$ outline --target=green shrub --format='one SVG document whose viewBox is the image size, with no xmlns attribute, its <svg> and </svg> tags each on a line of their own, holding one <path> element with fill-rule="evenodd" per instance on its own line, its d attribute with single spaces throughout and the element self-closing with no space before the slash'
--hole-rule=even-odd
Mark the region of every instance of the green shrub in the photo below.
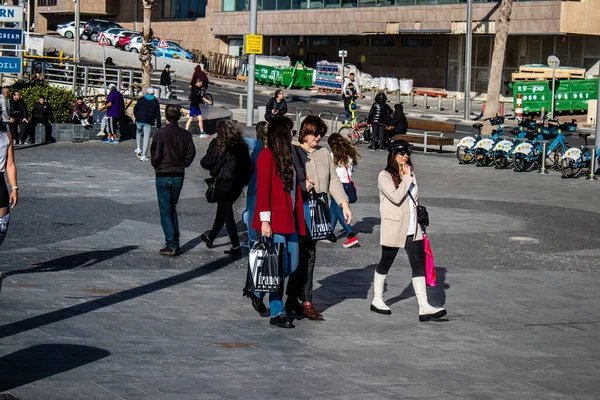
<svg viewBox="0 0 600 400">
<path fill-rule="evenodd" d="M 19 90 L 27 106 L 30 118 L 32 115 L 33 105 L 37 102 L 40 95 L 44 96 L 47 103 L 51 106 L 56 123 L 61 123 L 68 122 L 72 105 L 76 101 L 76 97 L 71 91 L 57 87 L 48 85 L 32 85 L 24 81 L 16 81 L 9 89 Z"/>
</svg>

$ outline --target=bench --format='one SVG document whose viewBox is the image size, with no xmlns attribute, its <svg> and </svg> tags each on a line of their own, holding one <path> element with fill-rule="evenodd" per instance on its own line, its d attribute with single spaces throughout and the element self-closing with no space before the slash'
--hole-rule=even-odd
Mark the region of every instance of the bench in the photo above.
<svg viewBox="0 0 600 400">
<path fill-rule="evenodd" d="M 408 129 L 411 129 L 427 131 L 437 131 L 450 133 L 454 133 L 456 129 L 456 124 L 450 122 L 442 121 L 429 120 L 417 119 L 408 119 Z"/>
<path fill-rule="evenodd" d="M 454 139 L 446 137 L 443 137 L 443 132 L 437 131 L 426 131 L 422 134 L 416 133 L 399 134 L 392 137 L 392 140 L 404 140 L 410 143 L 419 144 L 423 144 L 424 153 L 427 153 L 427 145 L 438 145 L 440 154 L 442 151 L 442 146 L 452 146 L 454 143 Z"/>
</svg>

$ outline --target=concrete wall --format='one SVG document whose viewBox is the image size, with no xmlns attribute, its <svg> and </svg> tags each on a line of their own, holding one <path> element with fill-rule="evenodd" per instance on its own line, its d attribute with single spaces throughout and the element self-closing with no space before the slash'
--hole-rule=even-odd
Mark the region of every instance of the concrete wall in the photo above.
<svg viewBox="0 0 600 400">
<path fill-rule="evenodd" d="M 561 13 L 560 28 L 561 32 L 582 34 L 595 35 L 600 35 L 600 0 L 582 0 L 578 2 L 571 1 L 561 2 Z"/>
</svg>

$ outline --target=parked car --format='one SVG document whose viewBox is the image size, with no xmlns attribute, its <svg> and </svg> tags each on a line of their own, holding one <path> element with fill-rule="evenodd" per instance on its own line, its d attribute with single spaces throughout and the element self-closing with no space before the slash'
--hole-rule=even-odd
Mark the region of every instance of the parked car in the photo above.
<svg viewBox="0 0 600 400">
<path fill-rule="evenodd" d="M 156 51 L 155 53 L 156 57 L 176 58 L 190 60 L 193 58 L 191 53 L 177 44 L 170 41 L 166 41 L 169 47 L 165 49 L 158 48 L 159 40 L 154 38 L 152 45 Z"/>
<path fill-rule="evenodd" d="M 130 47 L 126 50 L 131 52 L 138 53 L 141 51 L 141 47 L 143 42 L 143 38 L 140 34 L 136 36 L 132 36 L 128 45 Z"/>
<path fill-rule="evenodd" d="M 118 40 L 119 34 L 126 31 L 126 29 L 122 28 L 110 28 L 103 32 L 112 45 L 115 45 Z"/>
<path fill-rule="evenodd" d="M 123 29 L 120 25 L 110 21 L 96 19 L 92 19 L 85 24 L 85 28 L 81 36 L 84 41 L 89 39 L 93 41 L 98 41 L 99 32 L 107 30 L 111 28 L 121 28 Z"/>
<path fill-rule="evenodd" d="M 56 31 L 59 34 L 67 38 L 71 39 L 74 37 L 74 33 L 75 29 L 74 30 L 75 23 L 73 20 L 72 22 L 65 24 L 58 25 Z M 85 23 L 81 22 L 80 23 L 79 34 L 83 33 Z"/>
<path fill-rule="evenodd" d="M 133 37 L 135 37 L 139 36 L 139 34 L 132 32 L 128 32 L 121 36 L 115 46 L 116 48 L 122 49 L 126 51 L 129 51 L 130 45 L 130 41 L 131 41 Z"/>
</svg>

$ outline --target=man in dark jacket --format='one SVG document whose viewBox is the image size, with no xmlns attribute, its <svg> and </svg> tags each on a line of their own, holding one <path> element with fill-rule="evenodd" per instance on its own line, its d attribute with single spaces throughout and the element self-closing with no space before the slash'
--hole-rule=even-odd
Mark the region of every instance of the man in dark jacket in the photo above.
<svg viewBox="0 0 600 400">
<path fill-rule="evenodd" d="M 79 96 L 76 100 L 72 105 L 71 114 L 71 120 L 74 124 L 79 123 L 86 128 L 91 128 L 91 124 L 90 122 L 92 114 L 92 110 L 89 106 L 85 104 L 83 97 Z"/>
<path fill-rule="evenodd" d="M 40 95 L 37 103 L 33 105 L 32 117 L 28 125 L 28 136 L 31 137 L 33 142 L 35 142 L 35 127 L 40 123 L 44 125 L 45 129 L 45 142 L 46 144 L 50 143 L 52 135 L 52 127 L 50 122 L 54 123 L 54 119 L 53 115 L 52 110 L 49 104 L 45 102 L 45 97 Z"/>
<path fill-rule="evenodd" d="M 15 90 L 12 93 L 12 98 L 9 102 L 9 128 L 12 138 L 18 138 L 18 144 L 24 144 L 25 141 L 28 135 L 27 129 L 28 117 L 28 112 L 27 107 L 21 96 L 19 91 Z"/>
<path fill-rule="evenodd" d="M 403 135 L 407 133 L 408 127 L 408 122 L 406 116 L 403 111 L 403 106 L 400 104 L 396 104 L 394 107 L 394 113 L 390 125 L 386 127 L 385 136 L 385 142 L 387 146 L 388 139 L 396 135 L 401 134 Z"/>
<path fill-rule="evenodd" d="M 170 66 L 171 65 L 167 64 L 161 74 L 160 81 L 160 98 L 163 99 L 167 99 L 170 97 L 171 91 L 170 87 L 172 83 L 170 70 Z"/>
<path fill-rule="evenodd" d="M 266 106 L 265 119 L 268 123 L 274 116 L 284 116 L 287 112 L 287 104 L 284 98 L 284 91 L 281 89 L 276 89 L 275 96 L 271 98 L 268 102 Z"/>
<path fill-rule="evenodd" d="M 383 93 L 378 93 L 368 115 L 367 123 L 371 125 L 372 135 L 372 143 L 369 148 L 372 150 L 378 150 L 376 149 L 385 150 L 385 128 L 389 125 L 392 112 L 391 108 L 387 103 L 387 96 Z"/>
<path fill-rule="evenodd" d="M 161 122 L 160 105 L 154 94 L 155 92 L 153 88 L 149 87 L 146 91 L 146 95 L 138 100 L 134 108 L 134 115 L 136 119 L 136 145 L 135 153 L 142 163 L 150 160 L 146 157 L 152 127 L 156 121 L 157 128 L 161 129 Z M 140 145 L 143 134 L 143 148 L 140 148 Z"/>
<path fill-rule="evenodd" d="M 178 106 L 168 105 L 165 111 L 165 115 L 168 122 L 167 126 L 156 133 L 151 146 L 151 165 L 155 168 L 156 180 L 156 186 L 161 225 L 165 236 L 165 247 L 158 252 L 162 255 L 173 256 L 178 255 L 180 235 L 176 207 L 184 181 L 185 169 L 191 165 L 196 155 L 196 151 L 191 134 L 187 131 L 179 127 L 178 123 L 181 116 L 181 110 Z"/>
</svg>

